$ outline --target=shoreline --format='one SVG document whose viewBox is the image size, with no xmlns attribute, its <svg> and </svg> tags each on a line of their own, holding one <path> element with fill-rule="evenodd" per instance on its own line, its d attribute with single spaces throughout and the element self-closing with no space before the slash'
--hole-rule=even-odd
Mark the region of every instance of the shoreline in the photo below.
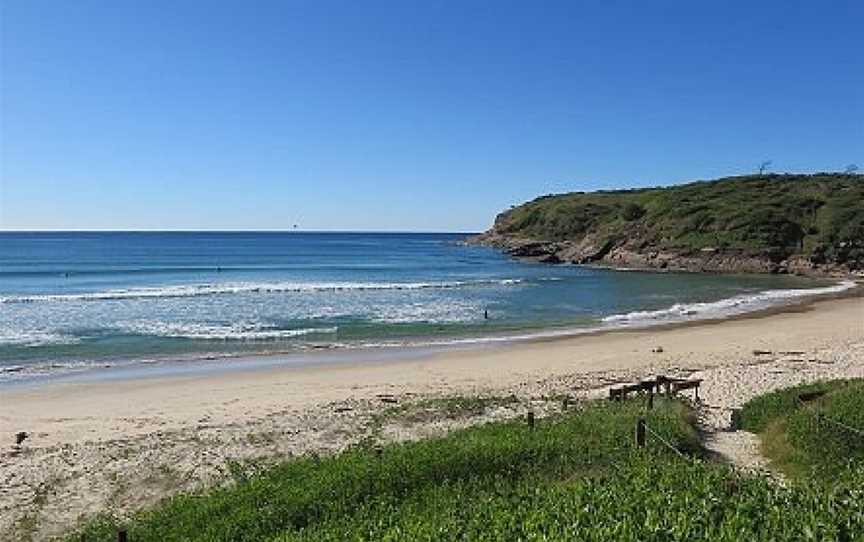
<svg viewBox="0 0 864 542">
<path fill-rule="evenodd" d="M 713 330 L 740 328 L 742 332 L 749 331 L 750 326 L 773 325 L 783 320 L 804 322 L 811 313 L 834 312 L 841 307 L 853 317 L 850 321 L 840 323 L 857 327 L 864 336 L 864 289 L 859 286 L 848 291 L 823 297 L 806 298 L 799 303 L 782 305 L 722 318 L 665 323 L 647 327 L 598 330 L 575 335 L 534 338 L 525 340 L 436 349 L 386 349 L 363 352 L 363 359 L 283 364 L 284 356 L 256 356 L 232 359 L 233 364 L 225 365 L 225 360 L 213 360 L 219 366 L 187 371 L 171 371 L 162 374 L 145 370 L 128 378 L 95 378 L 16 386 L 0 387 L 0 394 L 6 406 L 0 416 L 2 431 L 19 419 L 32 419 L 33 415 L 24 413 L 26 403 L 92 397 L 96 395 L 141 394 L 150 388 L 223 387 L 229 390 L 239 383 L 265 384 L 269 381 L 294 381 L 306 383 L 312 380 L 340 380 L 343 375 L 381 375 L 390 373 L 411 381 L 416 372 L 436 371 L 450 377 L 464 377 L 471 373 L 469 365 L 484 370 L 493 381 L 506 378 L 509 371 L 514 377 L 526 371 L 550 370 L 560 374 L 561 362 L 537 362 L 536 358 L 552 355 L 559 359 L 564 352 L 595 351 L 598 347 L 618 350 L 622 344 L 638 342 L 647 345 L 640 353 L 644 359 L 622 367 L 645 365 L 645 354 L 668 360 L 670 351 L 651 352 L 657 345 L 647 341 L 663 342 L 663 338 L 672 336 L 690 343 L 692 335 L 711 336 Z M 595 361 L 581 365 L 565 364 L 569 371 L 608 368 L 604 363 Z M 533 360 L 523 367 L 512 361 L 520 357 Z M 349 386 L 350 390 L 367 388 L 370 384 Z M 323 352 L 319 355 L 333 354 L 338 358 L 345 352 Z M 257 366 L 248 365 L 251 360 L 265 361 Z M 390 387 L 397 383 L 383 381 L 383 385 Z M 171 365 L 186 366 L 199 364 L 176 363 Z M 56 403 L 42 407 L 60 408 Z M 499 366 L 505 373 L 497 372 Z M 477 380 L 478 374 L 469 379 Z"/>
<path fill-rule="evenodd" d="M 187 375 L 265 370 L 274 368 L 293 369 L 374 363 L 381 360 L 422 359 L 453 352 L 511 347 L 515 345 L 573 340 L 582 337 L 631 331 L 672 329 L 751 318 L 760 318 L 774 314 L 802 310 L 816 302 L 853 297 L 864 297 L 864 282 L 846 279 L 824 288 L 837 288 L 844 284 L 851 284 L 847 288 L 827 293 L 805 294 L 784 298 L 766 306 L 692 318 L 650 319 L 617 325 L 611 325 L 605 322 L 595 326 L 577 327 L 547 327 L 534 330 L 516 331 L 506 335 L 501 332 L 469 337 L 455 337 L 403 343 L 381 343 L 370 345 L 324 346 L 295 351 L 289 350 L 230 354 L 206 352 L 184 356 L 147 359 L 117 359 L 92 362 L 92 366 L 53 373 L 27 373 L 28 366 L 15 366 L 3 369 L 11 373 L 10 369 L 22 369 L 23 377 L 0 380 L 0 394 L 5 390 L 28 389 L 79 382 L 96 382 L 151 378 L 168 378 Z M 33 367 L 53 366 L 64 362 L 46 362 Z M 712 303 L 720 303 L 734 299 L 734 296 Z M 86 360 L 69 363 L 86 364 Z M 670 309 L 661 309 L 653 312 L 663 312 Z M 767 290 L 759 293 L 773 292 L 778 290 Z"/>
<path fill-rule="evenodd" d="M 37 541 L 67 529 L 81 518 L 104 512 L 122 516 L 172 494 L 198 490 L 225 482 L 226 467 L 236 461 L 264 464 L 307 453 L 331 453 L 365 440 L 387 442 L 435 436 L 458 427 L 522 415 L 529 409 L 540 415 L 560 410 L 562 397 L 584 400 L 606 396 L 611 386 L 661 374 L 704 379 L 702 395 L 707 403 L 705 424 L 722 428 L 727 423 L 732 409 L 756 394 L 801 382 L 827 378 L 864 377 L 864 296 L 860 287 L 844 294 L 726 318 L 540 340 L 476 349 L 457 349 L 420 357 L 300 367 L 273 367 L 255 370 L 81 383 L 60 383 L 29 389 L 0 389 L 0 433 L 9 439 L 0 451 L 0 532 L 11 532 L 35 517 Z M 507 399 L 500 406 L 454 417 L 425 410 L 439 400 L 458 396 Z M 20 454 L 10 453 L 11 436 L 21 430 L 30 434 Z M 393 413 L 422 406 L 421 421 L 400 419 Z"/>
</svg>

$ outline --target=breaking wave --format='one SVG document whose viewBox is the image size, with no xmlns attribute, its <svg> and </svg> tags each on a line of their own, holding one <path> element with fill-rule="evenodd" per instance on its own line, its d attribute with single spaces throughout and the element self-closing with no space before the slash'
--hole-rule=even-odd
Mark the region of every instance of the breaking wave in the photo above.
<svg viewBox="0 0 864 542">
<path fill-rule="evenodd" d="M 659 321 L 670 321 L 736 314 L 753 311 L 787 301 L 807 296 L 822 295 L 842 292 L 856 286 L 855 282 L 849 281 L 844 281 L 835 285 L 818 288 L 768 290 L 753 294 L 744 294 L 713 302 L 676 304 L 664 309 L 644 311 L 636 311 L 604 317 L 602 321 L 608 324 L 622 324 L 649 323 Z"/>
<path fill-rule="evenodd" d="M 81 342 L 79 338 L 74 336 L 53 332 L 36 330 L 34 331 L 28 331 L 9 329 L 0 329 L 0 345 L 5 346 L 30 347 L 36 347 L 53 345 L 74 344 Z"/>
<path fill-rule="evenodd" d="M 522 283 L 524 279 L 486 279 L 478 280 L 428 282 L 388 283 L 360 282 L 331 282 L 309 283 L 280 282 L 274 283 L 228 283 L 184 285 L 107 290 L 100 292 L 65 294 L 16 295 L 0 297 L 0 303 L 28 303 L 90 301 L 190 297 L 238 294 L 264 294 L 355 291 L 441 289 L 450 289 L 481 286 L 512 285 Z"/>
<path fill-rule="evenodd" d="M 119 324 L 119 328 L 126 333 L 174 338 L 182 338 L 200 340 L 246 341 L 259 341 L 285 339 L 309 335 L 334 334 L 339 330 L 336 326 L 325 327 L 290 329 L 280 329 L 254 324 L 246 324 L 242 323 L 226 325 L 192 323 L 148 322 L 128 322 Z"/>
</svg>

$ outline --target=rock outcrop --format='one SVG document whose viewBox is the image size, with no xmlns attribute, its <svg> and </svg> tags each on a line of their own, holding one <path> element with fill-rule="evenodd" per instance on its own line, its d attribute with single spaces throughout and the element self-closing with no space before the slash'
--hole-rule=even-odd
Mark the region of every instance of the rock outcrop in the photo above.
<svg viewBox="0 0 864 542">
<path fill-rule="evenodd" d="M 501 213 L 490 230 L 465 242 L 499 248 L 513 257 L 548 263 L 594 264 L 622 268 L 701 272 L 744 273 L 785 273 L 814 276 L 864 276 L 864 200 L 855 200 L 864 191 L 864 180 L 858 176 L 823 176 L 775 176 L 768 179 L 736 178 L 658 189 L 546 196 Z M 731 206 L 727 195 L 732 189 L 737 191 Z M 782 199 L 768 192 L 779 189 Z"/>
<path fill-rule="evenodd" d="M 692 272 L 737 273 L 776 273 L 810 276 L 855 276 L 864 277 L 864 271 L 843 265 L 821 264 L 800 256 L 778 259 L 762 254 L 749 254 L 743 251 L 714 249 L 703 249 L 693 252 L 665 250 L 654 247 L 643 247 L 638 243 L 617 242 L 586 239 L 578 241 L 545 241 L 497 234 L 492 231 L 467 239 L 465 244 L 489 246 L 500 249 L 515 258 L 546 263 L 592 264 L 616 268 Z"/>
</svg>

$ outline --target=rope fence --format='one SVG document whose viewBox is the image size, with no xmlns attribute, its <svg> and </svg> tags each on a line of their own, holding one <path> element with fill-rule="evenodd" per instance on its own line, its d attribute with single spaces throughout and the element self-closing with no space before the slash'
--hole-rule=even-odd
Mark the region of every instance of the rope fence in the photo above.
<svg viewBox="0 0 864 542">
<path fill-rule="evenodd" d="M 662 436 L 650 428 L 646 422 L 645 426 L 645 430 L 654 437 L 667 447 L 673 451 L 678 455 L 683 458 L 687 458 L 687 456 L 681 451 Z"/>
<path fill-rule="evenodd" d="M 817 416 L 822 420 L 828 421 L 839 427 L 846 429 L 846 430 L 858 435 L 864 437 L 864 430 L 859 429 L 845 424 L 844 423 L 825 415 L 821 413 L 818 413 Z"/>
<path fill-rule="evenodd" d="M 644 418 L 639 418 L 636 423 L 635 436 L 636 446 L 641 448 L 645 447 L 647 442 L 646 433 L 651 435 L 665 446 L 673 451 L 682 458 L 687 458 L 687 456 L 680 450 L 661 435 L 648 426 Z"/>
<path fill-rule="evenodd" d="M 654 406 L 654 396 L 663 392 L 668 397 L 672 397 L 678 392 L 690 389 L 695 390 L 695 399 L 699 401 L 698 389 L 703 380 L 695 380 L 677 379 L 660 376 L 655 379 L 643 381 L 638 384 L 628 385 L 610 389 L 610 400 L 624 400 L 629 392 L 644 392 L 647 398 L 646 411 L 651 411 Z M 812 408 L 810 403 L 823 396 L 825 392 L 814 392 L 800 395 L 795 398 L 800 407 L 814 415 L 818 423 L 824 420 L 834 425 L 864 438 L 864 429 L 854 427 L 824 414 Z M 636 420 L 635 433 L 635 443 L 637 448 L 645 448 L 647 444 L 648 434 L 683 459 L 690 458 L 665 437 L 650 427 L 643 416 Z M 536 424 L 536 417 L 533 409 L 526 413 L 525 420 L 529 430 L 534 431 Z M 126 530 L 117 530 L 117 542 L 128 542 L 128 536 Z M 383 450 L 378 447 L 375 454 L 381 457 Z M 568 398 L 564 398 L 564 408 L 568 407 Z M 83 534 L 80 542 L 88 542 Z"/>
<path fill-rule="evenodd" d="M 796 399 L 800 406 L 815 416 L 818 423 L 824 420 L 859 436 L 864 437 L 864 430 L 844 423 L 823 413 L 810 408 L 809 401 L 802 396 L 798 396 Z M 810 401 L 817 399 L 824 394 L 806 394 Z"/>
</svg>

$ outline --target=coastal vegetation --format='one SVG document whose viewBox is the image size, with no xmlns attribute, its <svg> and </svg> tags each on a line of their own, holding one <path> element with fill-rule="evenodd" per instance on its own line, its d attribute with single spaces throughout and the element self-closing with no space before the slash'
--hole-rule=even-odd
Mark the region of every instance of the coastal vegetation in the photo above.
<svg viewBox="0 0 864 542">
<path fill-rule="evenodd" d="M 493 228 L 476 241 L 506 248 L 514 254 L 549 261 L 629 263 L 638 266 L 697 270 L 789 272 L 852 271 L 864 269 L 864 176 L 852 173 L 820 173 L 811 175 L 776 174 L 733 177 L 660 188 L 572 193 L 544 196 L 498 214 Z"/>
<path fill-rule="evenodd" d="M 649 412 L 641 400 L 579 404 L 529 425 L 524 418 L 461 429 L 441 438 L 382 446 L 359 445 L 333 457 L 310 456 L 260 470 L 237 464 L 232 484 L 208 492 L 172 498 L 125 521 L 106 517 L 90 523 L 67 540 L 110 540 L 121 527 L 135 541 L 196 540 L 270 541 L 373 540 L 678 540 L 827 540 L 850 541 L 864 536 L 864 470 L 848 468 L 833 486 L 792 483 L 786 488 L 760 476 L 744 474 L 706 459 L 698 440 L 694 411 L 687 402 L 659 398 Z M 634 426 L 643 417 L 649 430 L 644 448 L 634 443 Z M 472 400 L 448 402 L 451 412 L 479 408 Z M 744 419 L 768 407 L 748 408 Z"/>
<path fill-rule="evenodd" d="M 864 379 L 820 382 L 783 389 L 759 397 L 745 404 L 740 414 L 740 425 L 746 430 L 760 434 L 763 452 L 779 470 L 795 478 L 830 482 L 847 475 L 850 469 L 861 469 L 864 462 Z"/>
</svg>

